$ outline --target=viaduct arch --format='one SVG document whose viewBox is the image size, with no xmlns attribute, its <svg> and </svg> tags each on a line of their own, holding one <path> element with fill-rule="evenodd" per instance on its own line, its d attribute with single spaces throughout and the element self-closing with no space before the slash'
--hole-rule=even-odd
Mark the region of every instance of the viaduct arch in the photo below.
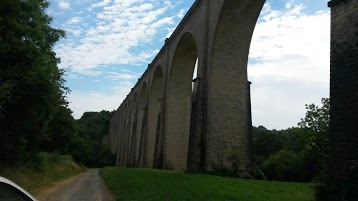
<svg viewBox="0 0 358 201">
<path fill-rule="evenodd" d="M 117 154 L 116 166 L 150 167 L 183 170 L 211 170 L 217 168 L 236 168 L 242 173 L 247 173 L 252 166 L 250 89 L 247 74 L 248 55 L 252 36 L 258 17 L 266 0 L 196 0 L 193 5 L 170 37 L 166 39 L 164 45 L 118 109 L 110 124 L 111 151 Z M 338 162 L 331 166 L 331 176 L 340 180 L 350 176 L 352 168 L 358 167 L 358 142 L 357 131 L 358 97 L 357 92 L 358 74 L 356 66 L 358 65 L 358 27 L 358 0 L 333 0 L 329 2 L 332 12 L 331 61 L 331 127 L 332 161 Z M 195 63 L 198 59 L 197 79 L 192 80 Z M 194 96 L 191 87 L 193 82 L 195 86 Z"/>
</svg>

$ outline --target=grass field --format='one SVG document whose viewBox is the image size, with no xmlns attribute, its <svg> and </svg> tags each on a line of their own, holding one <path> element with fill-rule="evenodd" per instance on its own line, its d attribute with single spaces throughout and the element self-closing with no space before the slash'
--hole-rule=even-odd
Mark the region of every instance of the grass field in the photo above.
<svg viewBox="0 0 358 201">
<path fill-rule="evenodd" d="M 207 175 L 179 173 L 171 171 L 148 169 L 133 169 L 108 167 L 101 170 L 100 173 L 104 179 L 109 189 L 115 196 L 117 200 L 141 200 L 150 201 L 154 200 L 158 201 L 165 200 L 172 201 L 177 200 L 210 201 L 228 200 L 243 201 L 313 201 L 313 190 L 310 184 L 286 182 L 260 181 L 256 180 L 248 180 Z"/>
</svg>

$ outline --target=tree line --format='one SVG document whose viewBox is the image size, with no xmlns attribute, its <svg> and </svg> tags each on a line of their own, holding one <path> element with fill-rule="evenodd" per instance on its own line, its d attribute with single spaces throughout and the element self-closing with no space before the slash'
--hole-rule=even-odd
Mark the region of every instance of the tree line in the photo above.
<svg viewBox="0 0 358 201">
<path fill-rule="evenodd" d="M 284 181 L 291 181 L 308 182 L 317 181 L 322 182 L 327 179 L 328 144 L 329 112 L 329 98 L 323 98 L 321 107 L 314 104 L 306 105 L 306 116 L 302 118 L 297 127 L 294 127 L 283 130 L 269 130 L 262 126 L 257 127 L 253 127 L 253 143 L 255 163 L 261 174 L 261 179 L 266 179 Z"/>
<path fill-rule="evenodd" d="M 39 152 L 54 152 L 62 154 L 70 154 L 78 161 L 90 166 L 97 166 L 113 164 L 113 157 L 109 152 L 107 136 L 109 121 L 113 112 L 104 111 L 100 112 L 86 112 L 79 121 L 72 118 L 72 112 L 69 108 L 66 96 L 70 91 L 65 85 L 65 70 L 57 68 L 60 61 L 53 50 L 54 44 L 66 36 L 64 31 L 50 26 L 52 19 L 45 11 L 49 4 L 46 0 L 34 0 L 30 1 L 16 0 L 2 0 L 0 4 L 0 162 L 5 164 L 20 165 L 34 159 Z"/>
</svg>

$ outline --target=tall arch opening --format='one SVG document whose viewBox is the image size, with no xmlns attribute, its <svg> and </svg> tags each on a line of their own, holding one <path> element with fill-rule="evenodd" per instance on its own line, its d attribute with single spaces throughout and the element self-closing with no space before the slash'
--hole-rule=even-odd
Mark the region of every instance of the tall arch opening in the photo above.
<svg viewBox="0 0 358 201">
<path fill-rule="evenodd" d="M 199 60 L 197 56 L 194 69 L 192 79 L 192 95 L 193 95 L 192 99 L 193 103 L 195 102 L 197 93 L 198 93 L 198 80 L 199 82 L 198 73 L 198 64 Z"/>
<path fill-rule="evenodd" d="M 168 169 L 187 170 L 187 164 L 191 118 L 192 96 L 192 79 L 196 61 L 198 57 L 198 52 L 196 43 L 192 34 L 186 32 L 182 37 L 178 44 L 172 63 L 168 86 L 167 94 L 166 117 L 166 124 L 163 151 L 163 166 Z"/>
<path fill-rule="evenodd" d="M 147 128 L 146 130 L 147 117 L 146 119 L 147 109 L 147 84 L 145 81 L 142 85 L 140 92 L 138 103 L 137 115 L 136 144 L 138 146 L 136 149 L 136 157 L 137 155 L 136 162 L 136 166 L 142 167 L 143 166 L 143 162 L 145 149 L 144 144 L 145 144 L 144 140 L 146 135 Z"/>
<path fill-rule="evenodd" d="M 162 157 L 162 148 L 163 138 L 160 132 L 160 123 L 162 115 L 161 112 L 161 106 L 163 94 L 163 72 L 161 66 L 157 66 L 153 75 L 150 90 L 148 106 L 148 122 L 147 149 L 146 166 L 151 167 L 160 167 L 162 162 L 160 161 Z"/>
</svg>

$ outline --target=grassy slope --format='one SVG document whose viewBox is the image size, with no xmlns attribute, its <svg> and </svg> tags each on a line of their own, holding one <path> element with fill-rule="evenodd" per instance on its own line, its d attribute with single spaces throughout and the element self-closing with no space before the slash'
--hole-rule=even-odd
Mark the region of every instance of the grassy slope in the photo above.
<svg viewBox="0 0 358 201">
<path fill-rule="evenodd" d="M 14 182 L 26 190 L 33 194 L 39 191 L 43 187 L 48 186 L 54 183 L 65 179 L 84 171 L 84 167 L 80 166 L 74 162 L 72 156 L 64 156 L 52 154 L 44 153 L 40 153 L 38 159 L 37 164 L 32 164 L 33 168 L 25 167 L 8 167 L 5 165 L 0 165 L 0 176 L 7 178 Z"/>
<path fill-rule="evenodd" d="M 257 201 L 308 201 L 313 200 L 313 191 L 310 184 L 283 182 L 248 180 L 196 174 L 188 174 L 171 171 L 156 170 L 150 169 L 136 169 L 114 168 L 103 168 L 100 172 L 108 187 L 118 200 L 173 200 L 201 200 L 206 201 L 211 200 L 215 201 L 222 200 Z"/>
</svg>

